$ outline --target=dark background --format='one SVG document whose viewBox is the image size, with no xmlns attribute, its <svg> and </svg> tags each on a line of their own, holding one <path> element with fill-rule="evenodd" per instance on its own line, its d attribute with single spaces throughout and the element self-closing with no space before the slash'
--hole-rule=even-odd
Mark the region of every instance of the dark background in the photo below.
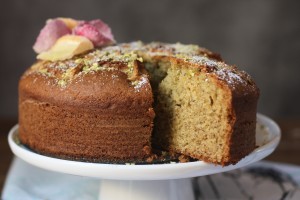
<svg viewBox="0 0 300 200">
<path fill-rule="evenodd" d="M 133 0 L 129 1 L 123 0 L 106 1 L 92 0 L 81 1 L 77 0 L 0 0 L 0 118 L 17 119 L 17 88 L 18 80 L 24 70 L 34 62 L 36 56 L 32 49 L 36 36 L 44 25 L 46 19 L 58 17 L 69 17 L 86 20 L 100 18 L 110 25 L 118 42 L 129 42 L 135 40 L 149 41 L 177 42 L 198 44 L 218 53 L 230 64 L 235 64 L 252 75 L 261 90 L 261 94 L 258 111 L 274 118 L 300 118 L 300 5 L 297 1 L 261 0 L 246 1 L 234 0 L 230 1 L 172 0 L 149 1 Z"/>
</svg>

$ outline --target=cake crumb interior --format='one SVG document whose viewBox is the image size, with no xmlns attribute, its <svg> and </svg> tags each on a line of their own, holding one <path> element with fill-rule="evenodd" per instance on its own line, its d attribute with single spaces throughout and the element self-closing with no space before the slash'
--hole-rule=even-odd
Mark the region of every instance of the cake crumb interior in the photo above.
<svg viewBox="0 0 300 200">
<path fill-rule="evenodd" d="M 221 163 L 228 152 L 226 145 L 229 129 L 228 114 L 227 106 L 224 106 L 228 100 L 226 92 L 216 84 L 211 84 L 211 80 L 206 73 L 199 72 L 195 74 L 191 69 L 181 65 L 168 62 L 161 62 L 156 64 L 156 68 L 152 62 L 151 76 L 156 78 L 152 80 L 154 87 L 154 91 L 157 95 L 154 107 L 156 114 L 154 131 L 153 136 L 153 143 L 162 147 L 168 147 L 172 151 L 179 153 L 183 153 L 199 159 L 204 159 L 214 162 Z M 194 155 L 204 155 L 200 158 Z M 156 75 L 161 73 L 161 77 Z"/>
</svg>

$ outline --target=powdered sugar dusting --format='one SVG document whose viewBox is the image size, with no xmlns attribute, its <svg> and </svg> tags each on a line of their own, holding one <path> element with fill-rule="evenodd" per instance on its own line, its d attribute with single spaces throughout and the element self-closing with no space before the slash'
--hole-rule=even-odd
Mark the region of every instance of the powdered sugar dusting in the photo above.
<svg viewBox="0 0 300 200">
<path fill-rule="evenodd" d="M 100 71 L 120 70 L 128 75 L 128 77 L 134 77 L 130 81 L 135 90 L 138 91 L 150 80 L 145 76 L 139 76 L 137 72 L 138 63 L 153 62 L 157 62 L 156 58 L 164 57 L 173 59 L 168 59 L 170 62 L 175 61 L 185 62 L 189 66 L 191 66 L 191 70 L 197 70 L 192 72 L 193 77 L 197 73 L 202 72 L 213 75 L 216 75 L 218 79 L 225 82 L 234 89 L 239 85 L 244 84 L 255 87 L 249 75 L 244 72 L 240 71 L 235 67 L 228 65 L 221 60 L 214 57 L 212 53 L 195 45 L 172 44 L 156 43 L 144 44 L 141 42 L 133 42 L 131 43 L 125 43 L 113 46 L 109 46 L 101 49 L 97 49 L 84 55 L 75 58 L 70 60 L 66 60 L 62 62 L 48 62 L 42 65 L 40 69 L 33 70 L 49 76 L 53 74 L 53 76 L 67 83 L 76 76 Z M 113 79 L 118 78 L 113 76 Z"/>
<path fill-rule="evenodd" d="M 215 70 L 215 74 L 217 74 L 220 79 L 225 80 L 226 80 L 226 82 L 233 86 L 238 83 L 240 83 L 245 84 L 246 82 L 241 76 L 241 75 L 237 73 L 237 72 L 233 70 L 228 67 L 226 68 L 222 68 L 216 71 Z"/>
<path fill-rule="evenodd" d="M 237 71 L 236 68 L 228 65 L 223 62 L 222 62 L 208 58 L 204 56 L 200 56 L 196 55 L 191 57 L 191 62 L 202 65 L 209 69 L 209 70 L 211 73 L 215 73 L 219 78 L 220 79 L 225 81 L 230 85 L 234 87 L 235 85 L 240 84 L 247 84 L 246 77 L 242 73 Z"/>
<path fill-rule="evenodd" d="M 215 67 L 221 65 L 219 64 L 223 64 L 223 63 L 210 59 L 205 56 L 194 55 L 196 56 L 191 56 L 190 61 L 196 64 L 198 64 L 205 65 L 209 67 Z"/>
<path fill-rule="evenodd" d="M 142 76 L 136 83 L 134 87 L 135 90 L 138 91 L 139 91 L 140 88 L 145 84 L 149 83 L 148 79 L 146 77 Z"/>
</svg>

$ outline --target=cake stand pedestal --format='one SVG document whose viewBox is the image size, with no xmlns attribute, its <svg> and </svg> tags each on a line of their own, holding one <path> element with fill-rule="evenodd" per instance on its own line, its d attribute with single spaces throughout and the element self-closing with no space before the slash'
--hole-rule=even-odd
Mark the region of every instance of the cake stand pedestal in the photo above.
<svg viewBox="0 0 300 200">
<path fill-rule="evenodd" d="M 99 194 L 99 200 L 108 200 L 112 199 L 113 200 L 117 199 L 128 200 L 170 200 L 180 200 L 184 199 L 189 200 L 194 200 L 194 195 L 191 178 L 186 179 L 163 180 L 149 181 L 130 181 L 108 180 L 101 180 Z"/>
<path fill-rule="evenodd" d="M 99 199 L 103 200 L 117 200 L 115 199 L 130 200 L 153 199 L 160 200 L 195 199 L 198 191 L 193 189 L 193 177 L 209 175 L 237 169 L 258 161 L 264 158 L 273 152 L 279 143 L 281 135 L 280 130 L 276 123 L 269 118 L 258 113 L 257 118 L 258 122 L 256 134 L 258 148 L 235 165 L 230 165 L 225 167 L 209 164 L 201 161 L 182 163 L 159 164 L 145 165 L 127 165 L 111 164 L 91 163 L 59 159 L 41 155 L 34 152 L 25 147 L 19 142 L 18 135 L 18 125 L 14 126 L 11 130 L 8 137 L 9 144 L 14 154 L 32 165 L 48 170 L 75 175 L 91 177 L 100 179 Z"/>
</svg>

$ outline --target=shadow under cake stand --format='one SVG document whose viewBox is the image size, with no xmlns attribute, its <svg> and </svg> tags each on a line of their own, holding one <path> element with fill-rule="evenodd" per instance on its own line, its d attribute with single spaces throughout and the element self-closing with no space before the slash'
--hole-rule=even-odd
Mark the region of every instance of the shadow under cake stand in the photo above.
<svg viewBox="0 0 300 200">
<path fill-rule="evenodd" d="M 192 184 L 192 177 L 209 175 L 237 169 L 258 161 L 271 154 L 275 149 L 280 141 L 281 133 L 277 124 L 269 118 L 261 114 L 257 114 L 257 119 L 256 142 L 258 147 L 250 154 L 236 164 L 223 167 L 218 165 L 209 164 L 205 162 L 201 161 L 182 163 L 139 165 L 106 164 L 98 163 L 92 163 L 59 159 L 38 154 L 23 146 L 18 139 L 18 125 L 16 125 L 10 130 L 8 138 L 9 144 L 14 154 L 30 164 L 44 169 L 69 174 L 96 178 L 100 179 L 99 199 L 112 200 L 119 199 L 128 200 L 126 199 L 139 200 L 145 199 L 168 200 L 184 199 L 187 200 L 194 199 L 194 192 Z"/>
</svg>

